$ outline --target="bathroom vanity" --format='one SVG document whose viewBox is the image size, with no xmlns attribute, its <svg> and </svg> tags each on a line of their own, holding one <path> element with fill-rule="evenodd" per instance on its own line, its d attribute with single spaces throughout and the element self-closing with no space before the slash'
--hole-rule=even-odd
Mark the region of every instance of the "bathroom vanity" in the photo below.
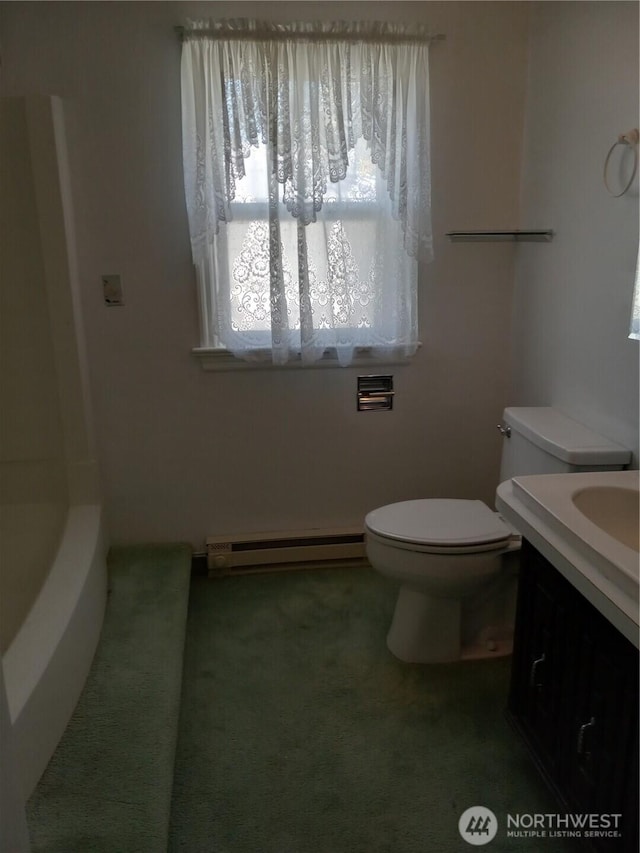
<svg viewBox="0 0 640 853">
<path fill-rule="evenodd" d="M 611 830 L 617 822 L 619 837 L 591 835 L 584 845 L 599 853 L 638 851 L 638 629 L 637 472 L 627 472 L 523 477 L 500 485 L 497 500 L 499 511 L 523 533 L 512 672 L 507 715 L 527 746 L 537 766 L 556 797 L 560 814 L 611 816 Z M 621 501 L 611 516 L 591 513 L 591 503 L 598 500 L 601 488 L 604 508 Z M 590 501 L 590 517 L 581 518 L 586 499 Z"/>
<path fill-rule="evenodd" d="M 638 851 L 638 650 L 535 549 L 525 539 L 523 543 L 511 686 L 507 714 L 530 750 L 536 764 L 557 797 L 561 812 L 604 815 L 620 814 L 620 838 L 589 839 L 594 850 L 601 851 Z"/>
</svg>

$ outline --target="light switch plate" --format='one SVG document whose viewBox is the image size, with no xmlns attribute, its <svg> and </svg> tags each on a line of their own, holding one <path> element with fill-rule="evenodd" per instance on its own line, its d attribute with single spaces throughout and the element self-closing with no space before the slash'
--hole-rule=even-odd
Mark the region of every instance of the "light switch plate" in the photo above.
<svg viewBox="0 0 640 853">
<path fill-rule="evenodd" d="M 122 290 L 121 279 L 119 274 L 102 275 L 103 293 L 105 304 L 111 307 L 124 305 L 124 299 Z"/>
</svg>

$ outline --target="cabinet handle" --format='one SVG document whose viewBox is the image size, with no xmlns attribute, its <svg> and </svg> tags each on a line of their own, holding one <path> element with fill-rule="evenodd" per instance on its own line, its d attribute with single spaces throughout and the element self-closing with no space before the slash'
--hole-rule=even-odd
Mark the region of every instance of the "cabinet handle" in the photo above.
<svg viewBox="0 0 640 853">
<path fill-rule="evenodd" d="M 535 688 L 542 686 L 542 682 L 536 683 L 536 675 L 538 667 L 541 664 L 545 661 L 545 654 L 543 653 L 540 657 L 534 660 L 531 666 L 530 675 L 530 687 Z"/>
<path fill-rule="evenodd" d="M 577 742 L 577 755 L 581 755 L 585 753 L 584 746 L 584 742 L 586 733 L 589 729 L 595 725 L 595 719 L 592 715 L 590 721 L 580 726 L 578 733 Z"/>
</svg>

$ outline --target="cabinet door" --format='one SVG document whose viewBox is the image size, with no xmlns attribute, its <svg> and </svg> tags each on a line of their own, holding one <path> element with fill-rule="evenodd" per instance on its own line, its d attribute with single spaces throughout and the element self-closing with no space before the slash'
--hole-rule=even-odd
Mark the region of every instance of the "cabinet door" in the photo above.
<svg viewBox="0 0 640 853">
<path fill-rule="evenodd" d="M 620 814 L 621 840 L 600 840 L 595 845 L 597 850 L 637 850 L 637 770 L 638 682 L 637 651 L 599 612 L 583 599 L 576 599 L 575 631 L 571 639 L 572 676 L 569 681 L 571 710 L 560 775 L 560 782 L 569 805 L 576 811 L 601 814 Z"/>
<path fill-rule="evenodd" d="M 519 586 L 514 653 L 509 708 L 512 718 L 532 749 L 543 770 L 555 778 L 561 754 L 561 735 L 567 710 L 564 698 L 566 694 L 568 627 L 570 613 L 568 608 L 567 583 L 562 576 L 527 543 L 523 541 L 523 548 Z"/>
</svg>

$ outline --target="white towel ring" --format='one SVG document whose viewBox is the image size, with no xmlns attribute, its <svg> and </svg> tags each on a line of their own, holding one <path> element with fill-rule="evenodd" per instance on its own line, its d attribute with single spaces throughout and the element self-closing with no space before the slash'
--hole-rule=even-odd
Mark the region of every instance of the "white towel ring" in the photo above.
<svg viewBox="0 0 640 853">
<path fill-rule="evenodd" d="M 605 161 L 603 175 L 604 183 L 607 190 L 610 195 L 615 198 L 620 197 L 626 193 L 630 187 L 635 177 L 638 165 L 638 143 L 640 139 L 640 135 L 638 129 L 633 129 L 624 134 L 619 135 L 617 140 L 610 148 Z M 609 185 L 607 177 L 607 171 L 610 159 L 614 150 L 619 145 L 625 145 L 630 147 L 633 151 L 634 161 L 632 173 L 627 183 L 621 191 L 616 193 L 612 191 Z"/>
</svg>

